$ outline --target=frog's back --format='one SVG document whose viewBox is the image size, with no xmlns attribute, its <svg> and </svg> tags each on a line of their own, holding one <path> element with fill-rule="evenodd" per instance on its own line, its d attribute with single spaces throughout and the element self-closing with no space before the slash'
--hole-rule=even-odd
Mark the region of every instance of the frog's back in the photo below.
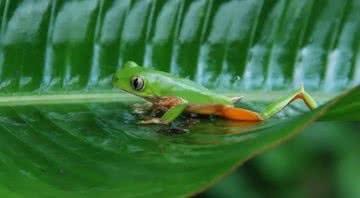
<svg viewBox="0 0 360 198">
<path fill-rule="evenodd" d="M 185 100 L 190 104 L 220 104 L 231 105 L 232 103 L 231 99 L 225 96 L 216 93 L 195 82 L 188 79 L 177 77 L 179 76 L 163 72 L 156 71 L 145 74 L 150 76 L 146 77 L 151 81 L 148 83 L 151 83 L 153 88 L 153 93 L 158 96 L 173 96 L 180 97 Z"/>
</svg>

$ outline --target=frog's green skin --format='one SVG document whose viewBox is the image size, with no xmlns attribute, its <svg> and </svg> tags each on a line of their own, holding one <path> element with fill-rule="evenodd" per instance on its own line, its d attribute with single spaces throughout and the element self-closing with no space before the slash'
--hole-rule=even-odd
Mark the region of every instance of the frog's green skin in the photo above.
<svg viewBox="0 0 360 198">
<path fill-rule="evenodd" d="M 299 98 L 304 100 L 308 107 L 312 109 L 317 106 L 315 101 L 306 93 L 302 87 L 268 106 L 263 112 L 259 114 L 255 112 L 244 109 L 234 107 L 234 102 L 240 101 L 241 97 L 233 98 L 228 97 L 215 93 L 196 83 L 187 79 L 181 78 L 171 74 L 151 69 L 138 66 L 136 63 L 129 61 L 118 71 L 113 75 L 113 86 L 117 87 L 125 91 L 143 98 L 152 103 L 155 108 L 162 109 L 167 112 L 160 118 L 154 118 L 141 123 L 169 123 L 174 120 L 184 111 L 201 114 L 215 115 L 235 120 L 259 121 L 267 119 L 280 111 L 294 100 Z M 134 88 L 134 82 L 137 86 L 138 84 L 133 81 L 142 81 L 144 86 L 136 87 L 141 89 Z"/>
</svg>

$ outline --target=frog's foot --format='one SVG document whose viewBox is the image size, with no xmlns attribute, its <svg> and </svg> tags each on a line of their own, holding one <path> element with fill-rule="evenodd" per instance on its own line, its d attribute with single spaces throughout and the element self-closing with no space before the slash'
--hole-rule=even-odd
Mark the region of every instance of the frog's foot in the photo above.
<svg viewBox="0 0 360 198">
<path fill-rule="evenodd" d="M 148 112 L 142 109 L 134 109 L 131 111 L 135 114 L 144 114 Z"/>
<path fill-rule="evenodd" d="M 135 108 L 140 108 L 148 110 L 151 110 L 153 106 L 152 103 L 145 103 L 143 104 L 133 104 L 132 107 Z"/>
<path fill-rule="evenodd" d="M 150 119 L 149 119 L 138 122 L 140 124 L 162 124 L 167 125 L 171 123 L 169 122 L 161 120 L 163 119 L 157 118 L 152 118 Z"/>
<path fill-rule="evenodd" d="M 238 102 L 244 98 L 244 96 L 238 96 L 240 97 L 235 97 L 231 98 L 231 99 L 233 103 L 237 103 Z"/>
<path fill-rule="evenodd" d="M 146 103 L 144 104 L 134 104 L 132 105 L 133 109 L 133 113 L 140 114 L 144 114 L 152 110 L 153 108 L 153 107 L 152 103 Z"/>
</svg>

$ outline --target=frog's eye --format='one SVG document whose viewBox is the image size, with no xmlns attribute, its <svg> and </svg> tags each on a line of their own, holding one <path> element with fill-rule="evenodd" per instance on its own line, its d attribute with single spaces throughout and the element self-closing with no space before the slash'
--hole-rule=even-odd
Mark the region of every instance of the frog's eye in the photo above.
<svg viewBox="0 0 360 198">
<path fill-rule="evenodd" d="M 137 76 L 132 78 L 130 84 L 131 82 L 131 85 L 134 90 L 139 91 L 143 90 L 145 86 L 143 78 Z"/>
</svg>

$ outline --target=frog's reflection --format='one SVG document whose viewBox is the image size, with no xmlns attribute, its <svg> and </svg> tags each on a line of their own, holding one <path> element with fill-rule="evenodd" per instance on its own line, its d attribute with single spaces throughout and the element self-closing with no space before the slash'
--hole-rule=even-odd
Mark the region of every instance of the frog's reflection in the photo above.
<svg viewBox="0 0 360 198">
<path fill-rule="evenodd" d="M 197 130 L 199 131 L 212 134 L 233 134 L 244 133 L 253 131 L 259 126 L 263 125 L 263 123 L 261 122 L 238 121 L 228 120 L 219 120 L 214 122 L 210 122 L 200 123 L 198 127 L 203 127 L 209 129 L 207 130 Z"/>
</svg>

